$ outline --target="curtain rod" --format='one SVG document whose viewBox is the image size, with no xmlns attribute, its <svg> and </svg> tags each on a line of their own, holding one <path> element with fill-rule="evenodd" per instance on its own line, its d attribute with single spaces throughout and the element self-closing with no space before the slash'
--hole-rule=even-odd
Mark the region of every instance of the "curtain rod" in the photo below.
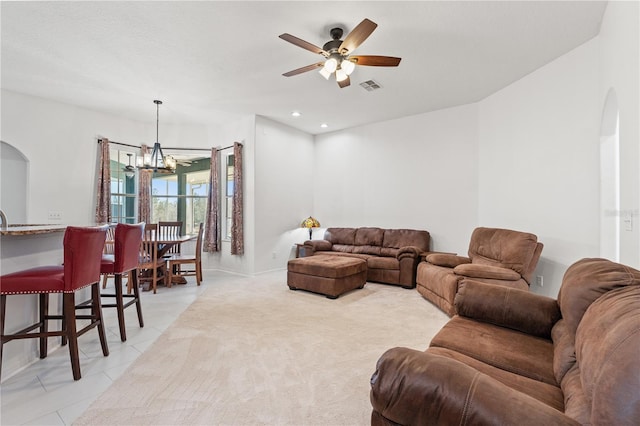
<svg viewBox="0 0 640 426">
<path fill-rule="evenodd" d="M 198 151 L 205 151 L 209 152 L 210 150 L 211 149 L 199 148 L 183 148 L 167 147 L 163 147 L 164 150 L 175 150 Z M 133 145 L 109 140 L 109 143 L 118 145 L 141 149 L 141 146 Z M 219 150 L 223 150 L 231 148 L 233 148 L 233 145 L 225 147 L 219 148 Z M 102 141 L 102 139 L 98 139 L 97 143 L 100 144 Z"/>
</svg>

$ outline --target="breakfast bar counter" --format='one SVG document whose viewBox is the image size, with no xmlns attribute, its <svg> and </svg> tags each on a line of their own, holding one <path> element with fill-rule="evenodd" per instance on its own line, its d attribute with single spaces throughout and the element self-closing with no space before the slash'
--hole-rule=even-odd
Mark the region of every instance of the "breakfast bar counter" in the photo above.
<svg viewBox="0 0 640 426">
<path fill-rule="evenodd" d="M 67 225 L 43 224 L 11 224 L 5 229 L 0 229 L 0 236 L 10 235 L 14 236 L 19 235 L 26 235 L 47 234 L 51 233 L 62 232 L 66 229 Z"/>
</svg>

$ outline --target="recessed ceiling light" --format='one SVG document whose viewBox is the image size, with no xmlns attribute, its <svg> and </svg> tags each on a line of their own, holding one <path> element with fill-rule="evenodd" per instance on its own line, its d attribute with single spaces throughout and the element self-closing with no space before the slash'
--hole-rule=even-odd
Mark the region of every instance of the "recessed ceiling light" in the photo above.
<svg viewBox="0 0 640 426">
<path fill-rule="evenodd" d="M 300 117 L 301 115 L 302 114 L 298 111 L 294 111 L 290 114 L 294 117 Z"/>
<path fill-rule="evenodd" d="M 322 128 L 327 128 L 328 126 L 328 124 L 324 123 L 323 123 L 319 126 Z"/>
</svg>

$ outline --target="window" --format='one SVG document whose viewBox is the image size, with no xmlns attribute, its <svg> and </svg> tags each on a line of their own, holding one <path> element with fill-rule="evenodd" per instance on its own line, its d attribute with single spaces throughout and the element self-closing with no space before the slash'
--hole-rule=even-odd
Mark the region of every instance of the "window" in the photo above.
<svg viewBox="0 0 640 426">
<path fill-rule="evenodd" d="M 197 158 L 199 159 L 179 160 L 175 174 L 154 174 L 152 181 L 152 188 L 151 195 L 152 199 L 151 214 L 152 221 L 156 223 L 160 221 L 182 221 L 184 225 L 183 232 L 187 234 L 197 234 L 200 223 L 205 223 L 207 195 L 208 194 L 210 158 Z"/>
<path fill-rule="evenodd" d="M 130 152 L 122 151 L 115 149 L 110 149 L 110 164 L 111 174 L 110 178 L 111 186 L 111 201 L 112 221 L 122 223 L 136 223 L 136 203 L 137 197 L 135 173 L 127 175 L 125 167 L 130 164 L 135 164 L 135 155 Z"/>
<path fill-rule="evenodd" d="M 233 209 L 234 178 L 234 155 L 229 153 L 226 157 L 224 173 L 225 195 L 223 198 L 224 220 L 223 239 L 227 240 L 231 240 L 231 232 Z"/>
</svg>

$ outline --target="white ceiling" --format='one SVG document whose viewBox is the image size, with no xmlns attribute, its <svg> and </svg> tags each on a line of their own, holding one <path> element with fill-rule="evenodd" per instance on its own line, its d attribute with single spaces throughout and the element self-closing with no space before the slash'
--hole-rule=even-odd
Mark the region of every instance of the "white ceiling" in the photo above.
<svg viewBox="0 0 640 426">
<path fill-rule="evenodd" d="M 156 121 L 154 99 L 164 100 L 160 113 L 161 123 L 222 123 L 234 114 L 258 114 L 313 134 L 317 134 L 478 101 L 517 80 L 597 35 L 607 2 L 597 1 L 496 1 L 438 1 L 271 2 L 267 1 L 79 2 L 1 2 L 1 82 L 3 88 L 148 122 Z M 399 68 L 357 67 L 351 77 L 352 86 L 341 90 L 334 81 L 326 81 L 315 71 L 288 78 L 281 73 L 320 61 L 322 57 L 277 38 L 286 32 L 319 46 L 330 40 L 329 28 L 342 25 L 346 34 L 365 17 L 379 24 L 377 29 L 354 53 L 402 57 Z M 383 89 L 369 93 L 358 84 L 373 78 Z M 290 117 L 293 110 L 301 111 L 302 117 Z M 321 130 L 320 123 L 327 122 L 329 127 Z"/>
</svg>

